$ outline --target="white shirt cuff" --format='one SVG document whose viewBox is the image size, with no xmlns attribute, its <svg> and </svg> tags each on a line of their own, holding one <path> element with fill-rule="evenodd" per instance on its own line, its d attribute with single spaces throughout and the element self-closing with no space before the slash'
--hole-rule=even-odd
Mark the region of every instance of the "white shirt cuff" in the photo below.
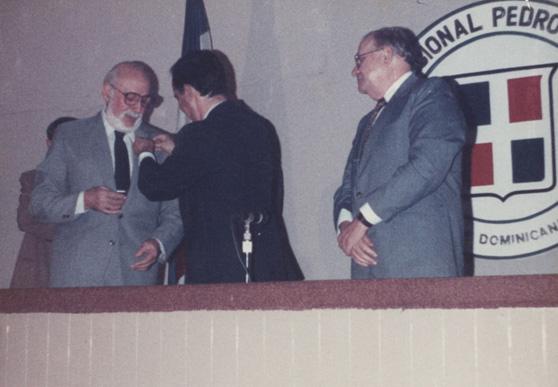
<svg viewBox="0 0 558 387">
<path fill-rule="evenodd" d="M 160 240 L 156 238 L 152 238 L 154 239 L 158 242 L 160 249 L 161 252 L 159 256 L 158 257 L 158 262 L 162 264 L 166 263 L 167 258 L 164 246 Z"/>
<path fill-rule="evenodd" d="M 368 203 L 365 203 L 360 209 L 360 211 L 366 220 L 373 225 L 380 223 L 382 220 L 372 209 Z"/>
<path fill-rule="evenodd" d="M 337 231 L 338 235 L 340 231 L 339 228 L 340 224 L 346 221 L 347 221 L 351 222 L 353 219 L 351 212 L 345 209 L 341 209 L 339 215 L 337 225 Z"/>
<path fill-rule="evenodd" d="M 87 211 L 84 207 L 84 196 L 85 192 L 83 191 L 79 193 L 78 198 L 76 203 L 75 214 L 75 215 L 79 215 L 86 212 Z"/>
<path fill-rule="evenodd" d="M 153 153 L 147 152 L 143 152 L 139 155 L 138 160 L 138 165 L 140 164 L 142 160 L 148 157 L 152 158 L 152 159 L 156 160 L 156 159 Z"/>
</svg>

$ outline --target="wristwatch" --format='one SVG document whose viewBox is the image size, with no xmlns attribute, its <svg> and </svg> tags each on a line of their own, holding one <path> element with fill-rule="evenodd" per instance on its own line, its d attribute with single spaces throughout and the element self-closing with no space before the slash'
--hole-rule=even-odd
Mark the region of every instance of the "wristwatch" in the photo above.
<svg viewBox="0 0 558 387">
<path fill-rule="evenodd" d="M 361 222 L 364 225 L 369 228 L 373 226 L 370 222 L 369 223 L 360 211 L 357 216 L 357 220 Z"/>
</svg>

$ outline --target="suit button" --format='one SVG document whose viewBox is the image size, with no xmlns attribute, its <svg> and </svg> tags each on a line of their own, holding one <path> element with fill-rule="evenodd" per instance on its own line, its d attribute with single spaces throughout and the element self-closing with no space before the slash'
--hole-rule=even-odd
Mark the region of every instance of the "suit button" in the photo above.
<svg viewBox="0 0 558 387">
<path fill-rule="evenodd" d="M 111 240 L 109 241 L 109 245 L 113 246 L 114 244 L 115 246 L 115 241 Z"/>
<path fill-rule="evenodd" d="M 124 218 L 123 217 L 123 214 L 119 214 L 118 217 L 120 219 Z"/>
<path fill-rule="evenodd" d="M 357 192 L 356 195 L 357 198 L 359 198 L 363 195 L 362 194 L 361 192 Z"/>
</svg>

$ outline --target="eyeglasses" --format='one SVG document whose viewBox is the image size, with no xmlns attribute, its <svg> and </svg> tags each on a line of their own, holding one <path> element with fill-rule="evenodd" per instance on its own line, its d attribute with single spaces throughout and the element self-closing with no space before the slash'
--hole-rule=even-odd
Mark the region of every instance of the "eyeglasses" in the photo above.
<svg viewBox="0 0 558 387">
<path fill-rule="evenodd" d="M 114 86 L 115 85 L 110 84 L 111 87 L 121 93 L 124 97 L 124 102 L 129 106 L 133 106 L 140 102 L 142 107 L 147 107 L 150 103 L 152 99 L 152 96 L 148 94 L 148 95 L 141 96 L 140 94 L 132 92 L 128 92 L 126 93 L 120 90 Z"/>
<path fill-rule="evenodd" d="M 369 54 L 379 51 L 383 49 L 383 47 L 379 48 L 378 48 L 371 51 L 360 54 L 356 54 L 354 57 L 355 61 L 355 64 L 356 68 L 360 68 L 361 64 L 362 64 L 362 60 L 361 58 Z"/>
</svg>

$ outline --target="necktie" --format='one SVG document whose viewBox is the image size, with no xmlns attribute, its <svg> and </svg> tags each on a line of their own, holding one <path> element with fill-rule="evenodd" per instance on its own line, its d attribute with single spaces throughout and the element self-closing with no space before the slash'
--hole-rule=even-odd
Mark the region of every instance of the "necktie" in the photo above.
<svg viewBox="0 0 558 387">
<path fill-rule="evenodd" d="M 387 103 L 387 101 L 383 98 L 381 98 L 377 103 L 373 110 L 369 120 L 367 124 L 361 145 L 361 152 L 362 152 L 366 143 L 368 137 L 371 131 L 373 125 L 378 115 L 381 110 Z"/>
<path fill-rule="evenodd" d="M 128 191 L 130 184 L 130 170 L 128 152 L 126 145 L 123 139 L 124 137 L 124 133 L 115 130 L 114 158 L 115 162 L 115 181 L 117 190 L 122 190 L 126 192 Z"/>
</svg>

